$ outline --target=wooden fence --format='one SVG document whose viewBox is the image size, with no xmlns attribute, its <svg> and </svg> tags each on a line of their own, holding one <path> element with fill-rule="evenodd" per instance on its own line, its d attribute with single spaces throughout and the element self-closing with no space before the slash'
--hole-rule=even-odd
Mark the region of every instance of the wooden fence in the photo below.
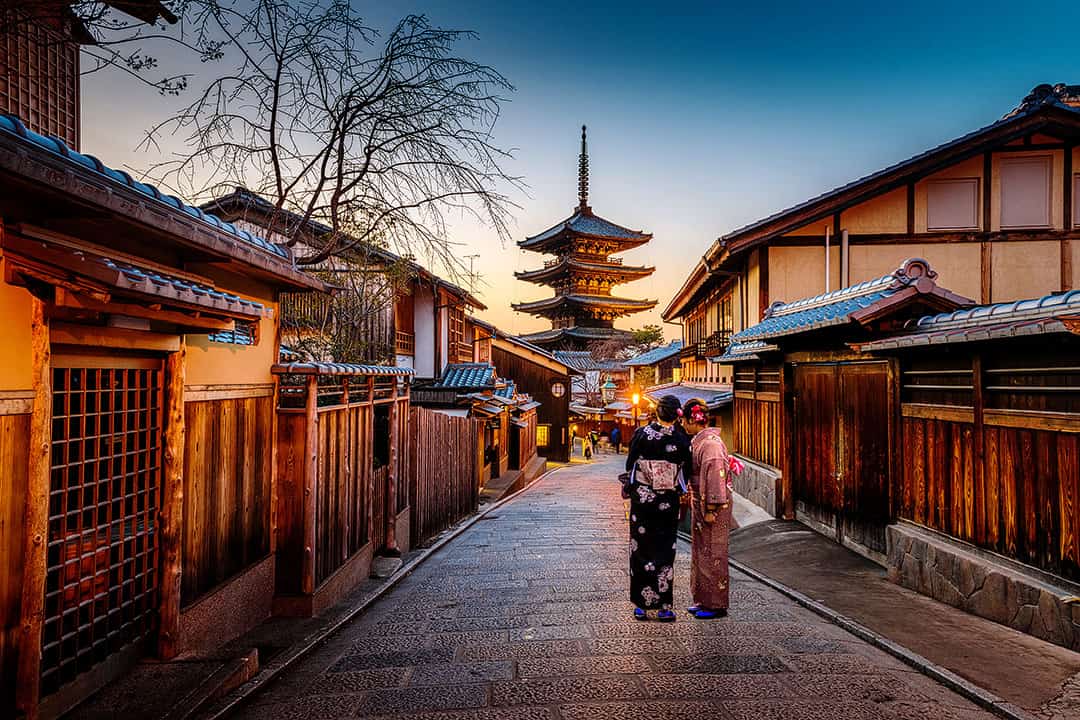
<svg viewBox="0 0 1080 720">
<path fill-rule="evenodd" d="M 409 455 L 412 546 L 421 545 L 463 517 L 477 511 L 483 464 L 484 436 L 484 421 L 447 415 L 423 408 L 412 408 L 409 423 Z"/>
<path fill-rule="evenodd" d="M 273 396 L 208 400 L 185 403 L 185 471 L 183 479 L 183 510 L 181 604 L 185 607 L 270 553 Z"/>
<path fill-rule="evenodd" d="M 404 370 L 316 363 L 297 363 L 275 366 L 274 372 L 281 377 L 278 402 L 277 589 L 278 596 L 312 596 L 348 565 L 352 565 L 370 545 L 371 553 L 396 549 L 395 528 L 398 508 L 409 501 L 398 497 L 398 486 L 406 486 L 401 470 L 409 466 L 401 448 L 408 426 L 408 387 Z M 350 576 L 363 577 L 367 570 L 351 567 Z"/>
<path fill-rule="evenodd" d="M 735 368 L 732 431 L 734 451 L 765 464 L 779 468 L 784 465 L 784 436 L 781 398 L 783 393 L 782 370 L 779 365 L 764 366 L 740 365 Z"/>
</svg>

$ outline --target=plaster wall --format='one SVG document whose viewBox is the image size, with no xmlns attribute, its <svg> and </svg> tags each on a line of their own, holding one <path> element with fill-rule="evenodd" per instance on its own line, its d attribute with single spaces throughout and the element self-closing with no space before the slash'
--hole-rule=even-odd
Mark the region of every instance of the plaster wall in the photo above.
<svg viewBox="0 0 1080 720">
<path fill-rule="evenodd" d="M 852 284 L 876 278 L 895 271 L 908 258 L 921 257 L 929 261 L 931 268 L 938 273 L 937 284 L 958 294 L 978 301 L 981 290 L 980 268 L 981 252 L 979 243 L 933 243 L 929 244 L 852 245 L 850 249 L 850 271 Z"/>
<path fill-rule="evenodd" d="M 0 390 L 26 390 L 32 388 L 32 367 L 29 349 L 31 342 L 31 296 L 27 289 L 10 285 L 3 281 L 4 273 L 3 260 L 0 258 L 0 326 L 3 330 L 4 341 L 0 345 Z"/>
<path fill-rule="evenodd" d="M 993 242 L 992 251 L 992 275 L 991 286 L 993 302 L 1008 302 L 1016 300 L 1039 297 L 1061 289 L 1061 247 L 1058 241 Z"/>
<path fill-rule="evenodd" d="M 907 188 L 900 188 L 883 195 L 878 196 L 844 211 L 841 215 L 840 228 L 848 230 L 850 234 L 862 233 L 869 234 L 892 233 L 902 233 L 907 231 Z"/>
<path fill-rule="evenodd" d="M 817 295 L 825 292 L 825 255 L 823 246 L 811 246 L 809 247 L 771 247 L 769 251 L 769 294 L 770 302 L 782 301 L 789 302 Z M 839 237 L 837 243 L 830 246 L 830 290 L 840 289 L 840 266 Z"/>
<path fill-rule="evenodd" d="M 435 374 L 435 349 L 434 296 L 430 288 L 423 286 L 417 286 L 414 292 L 414 325 L 415 329 L 414 368 L 418 378 L 433 378 Z"/>
</svg>

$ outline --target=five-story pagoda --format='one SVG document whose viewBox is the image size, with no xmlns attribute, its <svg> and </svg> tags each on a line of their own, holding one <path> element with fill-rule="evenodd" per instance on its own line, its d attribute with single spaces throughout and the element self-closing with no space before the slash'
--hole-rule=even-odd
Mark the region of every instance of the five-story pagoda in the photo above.
<svg viewBox="0 0 1080 720">
<path fill-rule="evenodd" d="M 556 295 L 537 301 L 514 304 L 513 309 L 548 318 L 553 329 L 523 336 L 528 342 L 556 349 L 582 349 L 590 342 L 629 338 L 630 332 L 612 327 L 616 318 L 651 309 L 657 304 L 655 300 L 637 300 L 615 296 L 610 292 L 614 286 L 649 276 L 655 269 L 651 267 L 623 265 L 622 259 L 610 255 L 644 245 L 652 238 L 651 234 L 625 228 L 595 215 L 588 203 L 588 160 L 585 125 L 583 126 L 579 167 L 579 204 L 572 216 L 543 232 L 519 242 L 520 248 L 556 256 L 538 269 L 514 273 L 518 279 L 552 287 Z"/>
</svg>

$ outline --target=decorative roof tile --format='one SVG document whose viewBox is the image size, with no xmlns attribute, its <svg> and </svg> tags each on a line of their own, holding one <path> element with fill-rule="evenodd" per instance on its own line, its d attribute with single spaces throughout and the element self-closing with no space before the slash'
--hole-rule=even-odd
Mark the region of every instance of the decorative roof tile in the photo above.
<svg viewBox="0 0 1080 720">
<path fill-rule="evenodd" d="M 324 362 L 289 362 L 274 364 L 271 369 L 272 374 L 285 375 L 295 374 L 304 375 L 339 375 L 362 376 L 410 376 L 414 374 L 413 369 L 403 367 L 368 365 L 346 363 Z"/>
<path fill-rule="evenodd" d="M 760 359 L 760 354 L 779 350 L 779 346 L 758 340 L 746 342 L 732 342 L 722 355 L 708 359 L 712 362 L 721 363 L 756 360 Z"/>
</svg>

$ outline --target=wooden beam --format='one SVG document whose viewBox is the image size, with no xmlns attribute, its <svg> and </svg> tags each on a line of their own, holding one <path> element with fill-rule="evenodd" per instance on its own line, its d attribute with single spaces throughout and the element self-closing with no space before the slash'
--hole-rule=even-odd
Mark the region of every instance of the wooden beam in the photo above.
<svg viewBox="0 0 1080 720">
<path fill-rule="evenodd" d="M 30 423 L 28 482 L 24 517 L 26 542 L 24 556 L 20 621 L 21 627 L 16 684 L 16 706 L 30 720 L 37 718 L 39 707 L 45 584 L 47 567 L 48 508 L 51 474 L 51 355 L 49 322 L 44 301 L 36 297 L 31 300 L 31 359 L 34 395 Z"/>
<path fill-rule="evenodd" d="M 61 307 L 154 320 L 158 322 L 169 323 L 189 328 L 201 329 L 216 332 L 227 332 L 235 329 L 235 320 L 205 316 L 199 311 L 185 312 L 129 303 L 110 301 L 106 302 L 62 289 L 57 291 L 56 304 Z"/>
<path fill-rule="evenodd" d="M 993 251 L 991 242 L 982 242 L 980 248 L 980 304 L 987 304 L 992 302 L 992 259 Z"/>
<path fill-rule="evenodd" d="M 398 386 L 398 378 L 393 378 L 392 402 L 389 413 L 390 435 L 390 451 L 388 473 L 388 486 L 386 496 L 386 517 L 387 521 L 386 538 L 386 554 L 390 556 L 399 557 L 400 553 L 396 538 L 397 508 L 396 489 L 398 473 L 398 445 L 399 441 L 398 424 L 399 417 Z M 374 415 L 372 419 L 374 425 Z"/>
<path fill-rule="evenodd" d="M 120 328 L 80 325 L 56 322 L 51 325 L 50 332 L 52 343 L 57 344 L 91 346 L 101 348 L 109 348 L 152 351 L 172 353 L 178 352 L 180 347 L 180 335 L 164 334 Z"/>
<path fill-rule="evenodd" d="M 989 233 L 992 229 L 992 190 L 993 186 L 992 177 L 993 173 L 992 154 L 990 151 L 985 151 L 983 155 L 982 190 L 982 232 Z"/>
<path fill-rule="evenodd" d="M 184 491 L 185 413 L 186 344 L 182 338 L 179 350 L 167 356 L 165 365 L 166 379 L 165 415 L 167 419 L 164 436 L 164 471 L 159 529 L 159 543 L 161 562 L 161 596 L 159 614 L 158 655 L 163 659 L 172 659 L 179 652 L 180 612 L 182 568 L 182 546 Z"/>
</svg>

